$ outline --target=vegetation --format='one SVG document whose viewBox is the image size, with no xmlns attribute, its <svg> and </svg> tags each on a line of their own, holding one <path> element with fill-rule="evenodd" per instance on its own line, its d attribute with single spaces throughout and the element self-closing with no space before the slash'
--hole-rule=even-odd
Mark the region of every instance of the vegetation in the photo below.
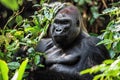
<svg viewBox="0 0 120 80">
<path fill-rule="evenodd" d="M 117 7 L 113 6 L 112 8 L 108 8 L 103 11 L 103 15 L 107 14 L 108 15 L 109 15 L 111 19 L 110 20 L 109 24 L 107 26 L 105 31 L 104 29 L 104 32 L 100 37 L 104 40 L 99 43 L 98 42 L 98 46 L 100 44 L 105 44 L 107 48 L 108 49 L 111 56 L 111 60 L 107 60 L 103 62 L 103 64 L 95 66 L 96 67 L 91 68 L 81 72 L 81 74 L 90 73 L 90 74 L 94 73 L 94 74 L 100 71 L 101 73 L 102 71 L 102 73 L 95 76 L 94 79 L 95 80 L 120 80 L 120 55 L 119 57 L 120 49 L 120 16 L 119 18 L 120 14 L 120 7 Z M 119 2 L 118 4 L 120 4 Z"/>
<path fill-rule="evenodd" d="M 13 10 L 13 14 L 9 19 L 2 30 L 0 30 L 1 35 L 0 36 L 0 48 L 1 48 L 0 52 L 1 64 L 2 62 L 1 67 L 2 68 L 6 67 L 8 69 L 9 66 L 10 72 L 10 74 L 13 74 L 13 71 L 19 68 L 20 67 L 20 69 L 15 73 L 13 78 L 11 79 L 14 80 L 21 80 L 23 75 L 24 70 L 29 59 L 29 63 L 31 63 L 27 65 L 29 69 L 33 69 L 37 67 L 35 66 L 44 66 L 41 64 L 39 64 L 40 60 L 40 56 L 44 54 L 37 52 L 35 52 L 34 48 L 38 41 L 46 34 L 47 30 L 48 27 L 51 22 L 51 21 L 53 17 L 53 11 L 55 11 L 51 8 L 50 10 L 50 6 L 46 5 L 36 5 L 38 6 L 42 6 L 42 9 L 38 11 L 35 12 L 33 16 L 31 16 L 32 20 L 24 19 L 23 18 L 20 14 L 22 11 L 23 10 L 19 11 L 18 9 L 19 5 L 17 1 L 18 0 L 13 0 L 13 4 L 10 3 L 9 0 L 1 0 L 1 3 L 8 7 L 12 10 Z M 16 52 L 20 47 L 23 47 L 23 49 L 27 50 L 28 56 L 27 54 L 28 58 L 26 61 L 24 57 L 16 57 L 17 62 L 12 62 L 13 60 L 14 55 Z M 10 27 L 9 29 L 8 24 L 13 20 L 15 20 L 16 24 L 14 27 Z M 8 71 L 7 69 L 6 71 L 6 75 L 4 73 L 4 71 L 1 71 L 1 77 L 3 74 L 8 77 Z M 9 79 L 6 76 L 5 78 L 7 79 L 4 79 L 4 75 L 3 78 L 3 79 L 1 78 L 0 80 L 7 80 Z M 20 63 L 24 60 L 25 60 L 21 66 L 20 65 Z M 10 79 L 11 77 L 13 75 L 10 75 Z M 5 61 L 7 62 L 7 64 L 4 62 Z M 4 61 L 2 61 L 3 59 Z M 22 4 L 22 1 L 21 2 Z M 8 66 L 7 65 L 8 63 Z"/>
<path fill-rule="evenodd" d="M 8 79 L 15 80 L 21 80 L 29 74 L 30 73 L 24 70 L 27 69 L 33 70 L 37 68 L 38 67 L 44 67 L 44 65 L 40 64 L 40 56 L 44 56 L 44 53 L 37 52 L 36 53 L 34 49 L 36 45 L 40 40 L 42 37 L 47 35 L 47 30 L 49 27 L 50 23 L 52 23 L 52 20 L 55 14 L 59 9 L 62 5 L 58 4 L 60 3 L 50 5 L 46 4 L 45 3 L 45 2 L 49 2 L 49 0 L 40 0 L 39 4 L 36 4 L 32 6 L 38 9 L 38 10 L 34 12 L 35 13 L 28 18 L 23 17 L 22 14 L 24 10 L 24 2 L 23 0 L 4 0 L 0 0 L 0 3 L 12 11 L 12 15 L 8 18 L 7 19 L 6 23 L 0 30 L 0 80 L 10 80 Z M 95 66 L 95 67 L 82 71 L 81 74 L 90 73 L 90 74 L 94 74 L 100 72 L 102 73 L 96 75 L 93 80 L 120 80 L 120 55 L 119 57 L 120 49 L 120 6 L 119 8 L 120 2 L 115 2 L 111 4 L 110 8 L 106 7 L 102 14 L 99 14 L 98 8 L 99 6 L 97 1 L 87 0 L 74 0 L 74 1 L 78 7 L 82 6 L 80 9 L 87 24 L 88 30 L 90 30 L 92 26 L 88 26 L 88 25 L 92 25 L 99 19 L 103 20 L 103 15 L 109 15 L 110 18 L 109 23 L 106 27 L 106 29 L 102 31 L 102 33 L 99 37 L 104 40 L 97 44 L 105 44 L 110 53 L 111 57 L 111 60 L 107 60 L 103 62 L 103 64 Z M 12 62 L 15 54 L 20 47 L 21 47 L 26 50 L 27 50 L 26 55 L 29 57 L 16 57 L 16 61 Z M 89 5 L 90 9 L 89 8 L 90 13 L 87 14 L 87 10 L 85 6 L 86 6 Z M 100 2 L 105 1 L 103 0 Z M 11 1 L 12 1 L 12 5 L 11 2 Z M 100 24 L 102 23 L 97 23 Z M 92 35 L 94 34 L 93 32 Z"/>
</svg>

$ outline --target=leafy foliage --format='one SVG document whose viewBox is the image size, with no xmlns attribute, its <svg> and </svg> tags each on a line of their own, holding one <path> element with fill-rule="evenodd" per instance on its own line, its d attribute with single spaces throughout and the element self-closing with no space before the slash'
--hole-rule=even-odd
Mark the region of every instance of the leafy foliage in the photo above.
<svg viewBox="0 0 120 80">
<path fill-rule="evenodd" d="M 120 12 L 120 8 L 118 7 L 112 7 L 114 8 L 109 8 L 103 11 L 103 14 L 107 14 L 110 15 L 111 19 L 111 20 L 108 25 L 105 31 L 101 37 L 103 39 L 105 39 L 101 42 L 97 44 L 99 44 L 103 43 L 106 44 L 107 48 L 111 51 L 110 52 L 112 58 L 117 58 L 114 56 L 117 56 L 120 52 L 120 16 L 119 18 Z"/>
<path fill-rule="evenodd" d="M 8 66 L 6 62 L 2 60 L 0 60 L 0 80 L 9 80 L 9 78 L 8 74 L 9 70 Z M 25 60 L 25 62 L 24 60 L 20 66 L 19 70 L 17 71 L 16 72 L 13 77 L 12 80 L 22 80 L 22 79 L 24 72 L 25 69 L 28 62 L 28 59 Z"/>
<path fill-rule="evenodd" d="M 83 12 L 83 14 L 84 16 L 83 16 L 84 18 L 88 18 L 88 23 L 90 23 L 91 26 L 95 21 L 101 15 L 98 13 L 98 2 L 97 1 L 92 1 L 92 0 L 74 0 L 75 2 L 78 3 L 79 6 L 81 6 L 79 8 L 81 10 L 81 12 Z M 86 14 L 87 13 L 86 7 L 88 4 L 89 8 L 88 8 L 89 9 L 89 14 Z M 90 16 L 91 13 L 91 16 Z M 90 8 L 90 9 L 89 8 Z"/>
<path fill-rule="evenodd" d="M 8 62 L 8 67 L 6 67 L 10 69 L 10 79 L 13 76 L 12 80 L 21 80 L 27 64 L 27 69 L 33 70 L 37 68 L 38 67 L 42 67 L 45 65 L 40 64 L 40 56 L 43 56 L 44 54 L 45 53 L 36 52 L 35 49 L 36 44 L 39 42 L 42 37 L 46 35 L 47 31 L 48 28 L 50 23 L 52 23 L 52 20 L 55 14 L 64 4 L 62 4 L 58 2 L 59 3 L 49 5 L 47 4 L 43 4 L 41 5 L 37 4 L 32 7 L 43 7 L 40 10 L 36 11 L 35 11 L 34 15 L 31 16 L 30 19 L 24 19 L 20 14 L 22 11 L 14 11 L 13 14 L 7 22 L 4 27 L 3 30 L 0 30 L 0 48 L 1 48 L 0 53 L 0 58 L 5 61 Z M 28 51 L 26 52 L 25 53 L 26 57 L 16 57 L 17 62 L 13 62 L 13 59 L 15 54 L 21 47 L 23 51 Z M 15 20 L 16 24 L 14 27 L 8 27 L 9 23 L 13 20 Z M 20 64 L 27 56 L 28 58 L 28 59 L 24 61 L 21 65 L 20 67 Z M 20 69 L 16 71 L 14 76 L 12 75 L 14 70 L 18 69 L 18 68 Z M 10 2 L 9 1 L 5 3 L 4 5 L 6 5 Z M 12 6 L 10 3 L 9 6 Z M 15 9 L 16 10 L 18 9 L 14 7 Z M 9 8 L 12 9 L 13 11 L 13 8 Z M 18 4 L 17 2 L 16 5 Z M 29 62 L 28 60 L 29 58 Z M 3 70 L 3 67 L 2 68 Z M 27 73 L 26 74 L 27 76 Z"/>
<path fill-rule="evenodd" d="M 111 20 L 108 25 L 106 29 L 105 31 L 104 29 L 104 33 L 99 37 L 103 39 L 104 40 L 100 42 L 96 45 L 105 44 L 109 51 L 111 55 L 112 60 L 111 58 L 111 60 L 107 60 L 102 63 L 104 64 L 98 65 L 96 66 L 83 71 L 82 70 L 81 74 L 91 73 L 89 74 L 97 74 L 94 78 L 93 80 L 100 80 L 98 79 L 103 80 L 120 80 L 120 57 L 119 59 L 120 55 L 119 57 L 120 51 L 120 8 L 118 7 L 111 7 L 113 8 L 108 8 L 103 11 L 103 14 L 106 15 L 106 14 L 110 16 L 111 18 Z M 100 74 L 97 73 L 100 72 Z"/>
</svg>

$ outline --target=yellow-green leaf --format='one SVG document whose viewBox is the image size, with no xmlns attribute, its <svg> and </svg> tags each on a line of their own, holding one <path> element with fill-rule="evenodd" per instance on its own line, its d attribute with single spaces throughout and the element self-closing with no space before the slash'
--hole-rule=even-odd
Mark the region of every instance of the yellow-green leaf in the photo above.
<svg viewBox="0 0 120 80">
<path fill-rule="evenodd" d="M 18 76 L 17 80 L 22 80 L 22 79 L 26 66 L 28 62 L 28 58 L 24 61 L 23 61 L 18 71 Z"/>
<path fill-rule="evenodd" d="M 19 8 L 17 1 L 18 0 L 0 0 L 0 4 L 1 3 L 8 8 L 12 10 L 18 10 Z"/>
<path fill-rule="evenodd" d="M 8 74 L 9 70 L 6 62 L 2 60 L 0 60 L 0 80 L 8 80 Z"/>
</svg>

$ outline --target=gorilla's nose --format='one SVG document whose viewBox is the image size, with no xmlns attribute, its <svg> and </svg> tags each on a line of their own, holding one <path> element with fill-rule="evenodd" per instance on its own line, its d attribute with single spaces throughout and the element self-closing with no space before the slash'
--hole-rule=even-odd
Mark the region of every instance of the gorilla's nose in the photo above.
<svg viewBox="0 0 120 80">
<path fill-rule="evenodd" d="M 61 28 L 56 28 L 55 31 L 57 34 L 61 34 L 63 31 L 63 29 Z"/>
</svg>

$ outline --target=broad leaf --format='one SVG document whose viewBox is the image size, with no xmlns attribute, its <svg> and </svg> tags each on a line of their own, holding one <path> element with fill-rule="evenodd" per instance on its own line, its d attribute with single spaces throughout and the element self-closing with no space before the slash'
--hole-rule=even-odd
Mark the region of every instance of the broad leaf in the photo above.
<svg viewBox="0 0 120 80">
<path fill-rule="evenodd" d="M 9 70 L 6 62 L 2 60 L 0 60 L 0 80 L 8 80 L 8 74 Z"/>
<path fill-rule="evenodd" d="M 28 59 L 24 60 L 26 61 L 23 61 L 18 71 L 18 76 L 17 80 L 22 80 L 23 75 L 27 64 L 28 63 Z"/>
<path fill-rule="evenodd" d="M 8 8 L 12 10 L 18 10 L 19 8 L 17 1 L 18 0 L 0 0 L 0 4 L 1 3 Z"/>
</svg>

